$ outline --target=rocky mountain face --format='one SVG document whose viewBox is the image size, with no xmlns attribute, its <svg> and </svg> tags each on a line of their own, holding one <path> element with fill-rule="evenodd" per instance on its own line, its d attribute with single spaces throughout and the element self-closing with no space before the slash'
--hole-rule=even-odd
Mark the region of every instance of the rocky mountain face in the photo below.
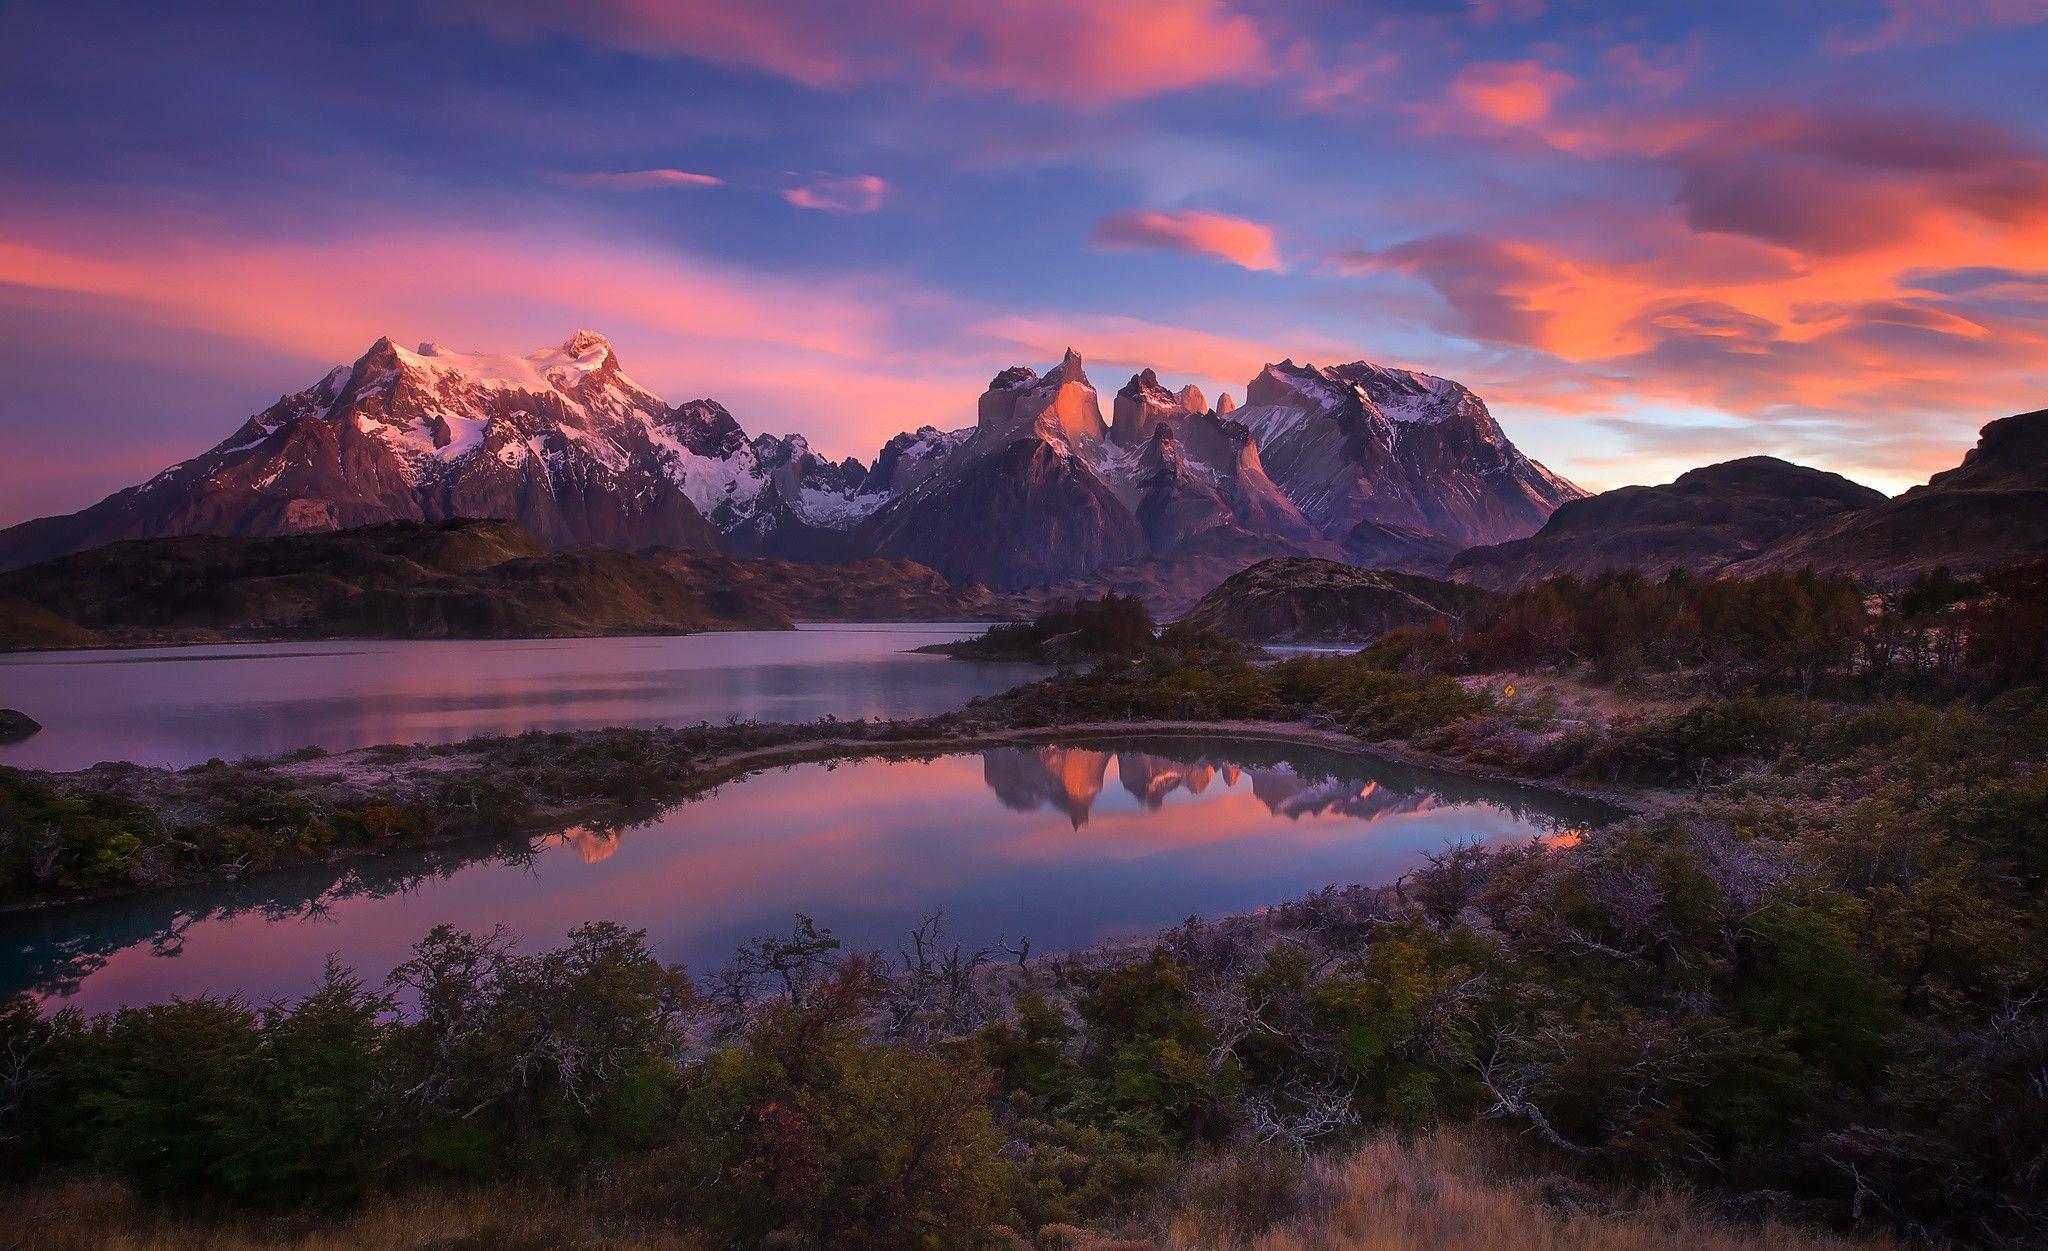
<svg viewBox="0 0 2048 1251">
<path fill-rule="evenodd" d="M 0 531 L 0 569 L 126 539 L 195 534 L 254 536 L 329 531 L 393 521 L 485 517 L 514 521 L 553 547 L 592 542 L 627 549 L 656 545 L 714 548 L 730 545 L 744 551 L 809 544 L 866 510 L 856 499 L 867 469 L 855 460 L 834 464 L 813 454 L 800 436 L 749 438 L 717 403 L 699 400 L 671 409 L 624 373 L 608 340 L 581 330 L 558 346 L 522 356 L 460 353 L 430 342 L 411 350 L 381 339 L 353 365 L 336 367 L 311 387 L 282 398 L 209 451 L 75 514 L 40 519 Z"/>
<path fill-rule="evenodd" d="M 1079 355 L 1072 350 L 1044 376 L 1022 365 L 998 373 L 977 404 L 977 423 L 912 482 L 879 483 L 892 497 L 854 531 L 853 548 L 925 562 L 955 580 L 980 580 L 1000 589 L 1134 590 L 1159 608 L 1180 608 L 1216 580 L 1267 555 L 1305 553 L 1413 567 L 1437 567 L 1462 546 L 1532 532 L 1558 503 L 1582 494 L 1517 451 L 1471 391 L 1442 379 L 1360 363 L 1333 367 L 1268 366 L 1251 386 L 1251 402 L 1239 409 L 1225 395 L 1209 410 L 1197 388 L 1168 389 L 1149 368 L 1116 392 L 1107 422 Z M 935 448 L 935 431 L 917 446 Z"/>
<path fill-rule="evenodd" d="M 1935 474 L 1926 484 L 1860 509 L 1820 519 L 1734 566 L 1740 574 L 1811 567 L 1822 573 L 1851 573 L 1882 584 L 1900 584 L 1942 565 L 1959 574 L 1979 572 L 2048 555 L 2048 409 L 1995 420 L 1982 428 L 1979 441 L 1957 468 Z"/>
<path fill-rule="evenodd" d="M 1366 569 L 1333 561 L 1310 558 L 1273 558 L 1248 567 L 1217 585 L 1189 611 L 1182 623 L 1232 638 L 1259 643 L 1353 643 L 1364 646 L 1394 628 L 1450 619 L 1489 596 L 1487 592 L 1419 575 Z"/>
<path fill-rule="evenodd" d="M 497 638 L 693 632 L 706 629 L 789 628 L 790 621 L 772 602 L 721 582 L 691 582 L 641 556 L 601 546 L 554 549 L 515 523 L 460 519 L 436 523 L 396 522 L 335 532 L 255 538 L 193 536 L 125 541 L 0 575 L 0 599 L 26 604 L 113 642 L 163 642 L 242 638 Z M 24 646 L 63 646 L 64 640 L 45 638 Z"/>
<path fill-rule="evenodd" d="M 887 497 L 867 492 L 868 467 L 852 457 L 836 464 L 813 453 L 803 435 L 759 435 L 749 439 L 736 420 L 717 402 L 703 398 L 676 407 L 662 424 L 679 449 L 676 461 L 664 467 L 734 552 L 751 555 L 772 554 L 803 559 L 833 559 L 843 555 L 844 530 Z"/>
<path fill-rule="evenodd" d="M 1500 589 L 1564 574 L 1588 577 L 1607 569 L 1633 567 L 1658 578 L 1675 568 L 1706 574 L 1726 570 L 1817 524 L 1829 523 L 1884 503 L 1883 494 L 1835 474 L 1760 455 L 1688 471 L 1669 485 L 1625 487 L 1561 505 L 1536 534 L 1513 542 L 1467 550 L 1450 562 L 1454 578 Z"/>
<path fill-rule="evenodd" d="M 1356 362 L 1322 368 L 1288 362 L 1267 366 L 1248 388 L 1246 404 L 1230 415 L 1256 438 L 1267 472 L 1326 538 L 1380 550 L 1396 535 L 1441 536 L 1463 546 L 1517 539 L 1538 529 L 1558 505 L 1585 494 L 1516 450 L 1478 396 L 1462 385 L 1426 374 Z"/>
<path fill-rule="evenodd" d="M 1212 409 L 1194 386 L 1172 390 L 1146 369 L 1115 393 L 1109 420 L 1076 352 L 1044 374 L 1020 365 L 1000 372 L 977 402 L 974 426 L 946 432 L 929 426 L 891 438 L 871 464 L 817 456 L 802 436 L 749 435 L 728 410 L 706 398 L 670 407 L 628 377 L 604 337 L 580 331 L 556 347 L 521 356 L 462 353 L 431 343 L 410 350 L 381 339 L 362 358 L 271 406 L 213 449 L 82 511 L 0 530 L 0 569 L 125 539 L 197 534 L 258 537 L 470 516 L 514 521 L 554 548 L 590 542 L 629 550 L 663 547 L 820 562 L 875 557 L 920 563 L 952 581 L 1014 591 L 1096 578 L 1142 585 L 1155 600 L 1185 604 L 1220 577 L 1267 555 L 1316 554 L 1404 567 L 1437 567 L 1457 548 L 1526 535 L 1576 490 L 1518 453 L 1471 391 L 1443 379 L 1365 364 L 1265 367 L 1240 409 L 1224 394 Z"/>
</svg>

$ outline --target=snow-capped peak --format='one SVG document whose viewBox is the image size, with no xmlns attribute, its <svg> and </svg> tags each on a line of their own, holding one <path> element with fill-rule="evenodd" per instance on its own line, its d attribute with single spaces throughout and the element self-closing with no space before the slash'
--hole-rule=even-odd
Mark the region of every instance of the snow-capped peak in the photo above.
<svg viewBox="0 0 2048 1251">
<path fill-rule="evenodd" d="M 542 394 L 575 392 L 594 376 L 606 371 L 624 386 L 639 390 L 617 370 L 612 345 L 600 334 L 579 330 L 558 346 L 522 355 L 457 351 L 437 342 L 423 342 L 410 351 L 386 340 L 399 365 L 440 375 L 453 375 L 482 387 Z"/>
</svg>

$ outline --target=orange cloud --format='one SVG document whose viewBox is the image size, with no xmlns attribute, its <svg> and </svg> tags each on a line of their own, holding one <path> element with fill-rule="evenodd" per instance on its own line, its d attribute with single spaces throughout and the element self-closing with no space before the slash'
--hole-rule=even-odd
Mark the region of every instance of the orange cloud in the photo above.
<svg viewBox="0 0 2048 1251">
<path fill-rule="evenodd" d="M 820 88 L 886 81 L 927 83 L 958 91 L 1003 93 L 1030 100 L 1087 107 L 1130 100 L 1239 77 L 1261 63 L 1267 43 L 1256 21 L 1219 0 L 1129 0 L 1112 6 L 1089 0 L 893 0 L 861 6 L 804 0 L 759 0 L 739 5 L 717 0 L 600 0 L 569 7 L 545 0 L 443 0 L 440 11 L 513 36 L 555 35 L 584 39 L 647 55 L 682 55 L 744 66 Z"/>
<path fill-rule="evenodd" d="M 1114 373 L 1151 367 L 1176 383 L 1190 379 L 1205 384 L 1205 389 L 1228 390 L 1241 399 L 1245 383 L 1267 363 L 1287 358 L 1349 361 L 1360 356 L 1357 346 L 1294 330 L 1262 338 L 1243 338 L 1127 317 L 1086 315 L 1053 317 L 996 316 L 978 323 L 974 330 L 1000 345 L 1005 358 L 1026 361 L 1056 360 L 1068 345 L 1080 348 L 1097 383 L 1121 384 Z"/>
<path fill-rule="evenodd" d="M 1723 432 L 1715 441 L 1723 454 L 1756 449 L 1759 440 L 1900 486 L 1953 462 L 1968 433 L 1989 417 L 2036 406 L 2048 382 L 2048 322 L 2013 299 L 2013 280 L 1985 280 L 1982 296 L 1962 275 L 1988 271 L 2002 255 L 2047 255 L 2048 233 L 2040 225 L 2003 230 L 1952 217 L 1924 223 L 1909 236 L 1850 255 L 1807 255 L 1729 236 L 1693 232 L 1681 219 L 1646 226 L 1600 222 L 1622 246 L 1477 236 L 1434 236 L 1375 252 L 1336 258 L 1342 271 L 1406 273 L 1428 285 L 1443 300 L 1453 327 L 1486 342 L 1536 350 L 1585 371 L 1585 385 L 1610 395 L 1624 391 L 1635 408 L 1660 402 L 1716 409 L 1757 423 L 1737 440 Z M 1569 390 L 1543 398 L 1510 383 L 1488 393 L 1501 403 L 1585 408 L 1585 397 Z M 1614 432 L 1639 436 L 1649 452 L 1667 438 L 1690 439 L 1687 428 L 1609 423 Z"/>
<path fill-rule="evenodd" d="M 1132 210 L 1107 217 L 1097 223 L 1090 237 L 1096 246 L 1109 250 L 1161 250 L 1219 259 L 1249 270 L 1275 270 L 1281 267 L 1271 227 L 1239 217 L 1195 210 Z"/>
<path fill-rule="evenodd" d="M 1511 62 L 1482 62 L 1465 66 L 1453 76 L 1446 90 L 1446 101 L 1428 112 L 1435 126 L 1454 130 L 1475 120 L 1497 127 L 1528 127 L 1549 117 L 1557 100 L 1576 84 L 1571 76 L 1531 60 Z"/>
<path fill-rule="evenodd" d="M 2048 319 L 2028 287 L 2026 258 L 2048 257 L 2048 156 L 2008 131 L 1929 116 L 1760 107 L 1729 114 L 1560 110 L 1555 91 L 1514 89 L 1520 74 L 1486 66 L 1481 85 L 1511 84 L 1497 95 L 1473 89 L 1470 74 L 1420 120 L 1424 129 L 1458 126 L 1489 141 L 1536 144 L 1577 158 L 1646 161 L 1674 179 L 1668 208 L 1596 201 L 1490 231 L 1426 235 L 1390 246 L 1332 254 L 1337 273 L 1409 275 L 1443 301 L 1438 324 L 1486 344 L 1543 352 L 1564 366 L 1562 379 L 1529 365 L 1516 382 L 1489 394 L 1504 405 L 1669 405 L 1717 410 L 1751 422 L 1741 437 L 1869 472 L 1894 487 L 1954 460 L 1957 443 L 1987 417 L 2037 404 L 2048 379 Z M 1625 437 L 1698 452 L 1699 424 L 1600 419 Z"/>
</svg>

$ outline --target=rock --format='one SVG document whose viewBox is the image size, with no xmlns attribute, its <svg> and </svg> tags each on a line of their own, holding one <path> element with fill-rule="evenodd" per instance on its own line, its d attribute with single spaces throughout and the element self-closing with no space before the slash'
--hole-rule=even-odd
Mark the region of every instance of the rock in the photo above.
<svg viewBox="0 0 2048 1251">
<path fill-rule="evenodd" d="M 0 708 L 0 743 L 10 743 L 20 741 L 33 735 L 43 728 L 40 723 L 22 712 L 9 708 Z"/>
<path fill-rule="evenodd" d="M 409 521 L 486 517 L 513 520 L 553 547 L 595 542 L 628 549 L 655 544 L 718 547 L 722 539 L 690 496 L 706 494 L 692 472 L 723 481 L 730 466 L 712 468 L 680 452 L 679 418 L 621 371 L 612 346 L 599 335 L 580 330 L 558 346 L 523 355 L 457 353 L 429 342 L 412 351 L 381 338 L 352 365 L 336 367 L 312 386 L 281 398 L 215 447 L 78 513 L 29 521 L 0 532 L 0 570 L 126 539 L 203 534 L 265 536 Z"/>
</svg>

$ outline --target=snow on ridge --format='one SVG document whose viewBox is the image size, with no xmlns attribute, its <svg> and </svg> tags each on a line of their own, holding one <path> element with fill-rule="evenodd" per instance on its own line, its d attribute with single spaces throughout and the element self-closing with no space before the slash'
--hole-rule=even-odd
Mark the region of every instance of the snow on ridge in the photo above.
<svg viewBox="0 0 2048 1251">
<path fill-rule="evenodd" d="M 1321 414 L 1313 410 L 1289 405 L 1267 404 L 1254 405 L 1246 404 L 1234 409 L 1227 418 L 1245 425 L 1251 432 L 1257 444 L 1262 448 L 1298 429 L 1309 420 Z"/>
<path fill-rule="evenodd" d="M 453 375 L 487 389 L 560 394 L 573 404 L 580 403 L 576 392 L 613 357 L 610 342 L 592 332 L 578 331 L 562 344 L 523 355 L 456 351 L 436 342 L 422 342 L 413 351 L 393 344 L 393 352 L 401 365 L 439 375 Z M 649 395 L 621 373 L 615 376 L 621 388 L 643 395 Z"/>
</svg>

